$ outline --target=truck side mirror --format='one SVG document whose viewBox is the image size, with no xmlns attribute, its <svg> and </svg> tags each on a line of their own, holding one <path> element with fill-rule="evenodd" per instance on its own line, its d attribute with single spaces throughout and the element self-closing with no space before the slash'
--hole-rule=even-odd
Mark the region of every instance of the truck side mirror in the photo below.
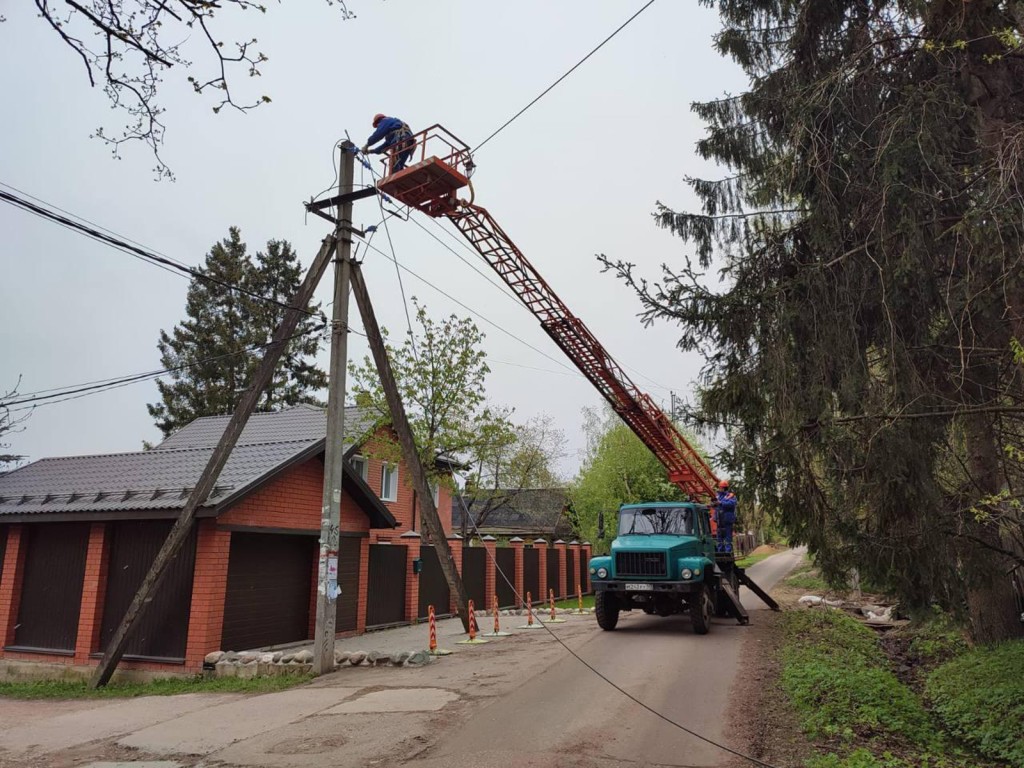
<svg viewBox="0 0 1024 768">
<path fill-rule="evenodd" d="M 603 510 L 599 511 L 597 525 L 597 538 L 602 541 L 605 537 L 604 514 Z"/>
</svg>

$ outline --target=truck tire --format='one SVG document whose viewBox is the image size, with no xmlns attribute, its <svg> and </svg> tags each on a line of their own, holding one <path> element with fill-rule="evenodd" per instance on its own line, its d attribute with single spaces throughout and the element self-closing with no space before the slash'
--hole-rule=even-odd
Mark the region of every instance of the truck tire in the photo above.
<svg viewBox="0 0 1024 768">
<path fill-rule="evenodd" d="M 703 635 L 709 632 L 711 621 L 711 617 L 714 611 L 714 604 L 710 589 L 704 583 L 699 590 L 691 595 L 689 599 L 689 610 L 693 632 L 699 635 Z"/>
<path fill-rule="evenodd" d="M 614 595 L 610 595 L 604 591 L 598 591 L 595 596 L 595 612 L 599 626 L 606 631 L 611 631 L 616 628 L 620 612 L 618 604 Z"/>
</svg>

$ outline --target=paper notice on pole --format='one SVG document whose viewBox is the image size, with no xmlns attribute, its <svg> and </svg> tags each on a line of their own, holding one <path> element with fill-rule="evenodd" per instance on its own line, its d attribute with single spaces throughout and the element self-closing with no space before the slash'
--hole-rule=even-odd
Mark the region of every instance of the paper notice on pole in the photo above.
<svg viewBox="0 0 1024 768">
<path fill-rule="evenodd" d="M 327 587 L 327 595 L 329 600 L 336 600 L 341 593 L 341 589 L 337 582 L 333 580 L 329 580 Z"/>
<path fill-rule="evenodd" d="M 327 580 L 336 582 L 338 577 L 338 557 L 336 556 L 329 556 L 327 560 Z"/>
<path fill-rule="evenodd" d="M 332 498 L 335 503 L 340 503 L 341 497 L 341 489 L 334 489 L 332 493 Z"/>
</svg>

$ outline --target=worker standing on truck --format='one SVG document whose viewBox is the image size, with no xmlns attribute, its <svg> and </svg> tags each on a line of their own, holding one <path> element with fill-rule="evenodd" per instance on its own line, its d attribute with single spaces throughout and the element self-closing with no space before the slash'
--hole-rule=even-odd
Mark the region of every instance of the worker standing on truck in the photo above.
<svg viewBox="0 0 1024 768">
<path fill-rule="evenodd" d="M 375 130 L 367 140 L 361 151 L 365 154 L 372 153 L 379 154 L 387 152 L 391 154 L 392 158 L 390 173 L 394 173 L 404 169 L 413 152 L 415 144 L 412 132 L 408 125 L 396 117 L 390 117 L 380 113 L 374 116 L 372 124 Z M 384 143 L 379 147 L 372 149 L 370 147 L 383 139 Z"/>
<path fill-rule="evenodd" d="M 719 484 L 719 489 L 714 503 L 715 511 L 715 520 L 717 527 L 717 549 L 722 552 L 732 553 L 733 529 L 736 519 L 736 512 L 737 500 L 735 494 L 729 490 L 729 480 L 722 480 Z"/>
</svg>

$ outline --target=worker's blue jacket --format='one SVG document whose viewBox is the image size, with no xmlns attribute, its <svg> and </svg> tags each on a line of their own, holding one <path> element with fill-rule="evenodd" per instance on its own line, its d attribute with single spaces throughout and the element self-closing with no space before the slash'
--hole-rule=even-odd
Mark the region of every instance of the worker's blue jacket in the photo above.
<svg viewBox="0 0 1024 768">
<path fill-rule="evenodd" d="M 373 151 L 379 153 L 384 152 L 397 142 L 404 137 L 411 136 L 411 129 L 402 121 L 394 117 L 386 117 L 381 120 L 376 129 L 366 142 L 366 146 L 371 146 L 383 139 L 385 140 L 384 144 L 379 148 Z"/>
<path fill-rule="evenodd" d="M 736 512 L 737 500 L 735 494 L 727 490 L 721 490 L 717 492 L 717 503 L 716 522 L 722 526 L 730 526 L 734 524 L 736 519 Z"/>
</svg>

